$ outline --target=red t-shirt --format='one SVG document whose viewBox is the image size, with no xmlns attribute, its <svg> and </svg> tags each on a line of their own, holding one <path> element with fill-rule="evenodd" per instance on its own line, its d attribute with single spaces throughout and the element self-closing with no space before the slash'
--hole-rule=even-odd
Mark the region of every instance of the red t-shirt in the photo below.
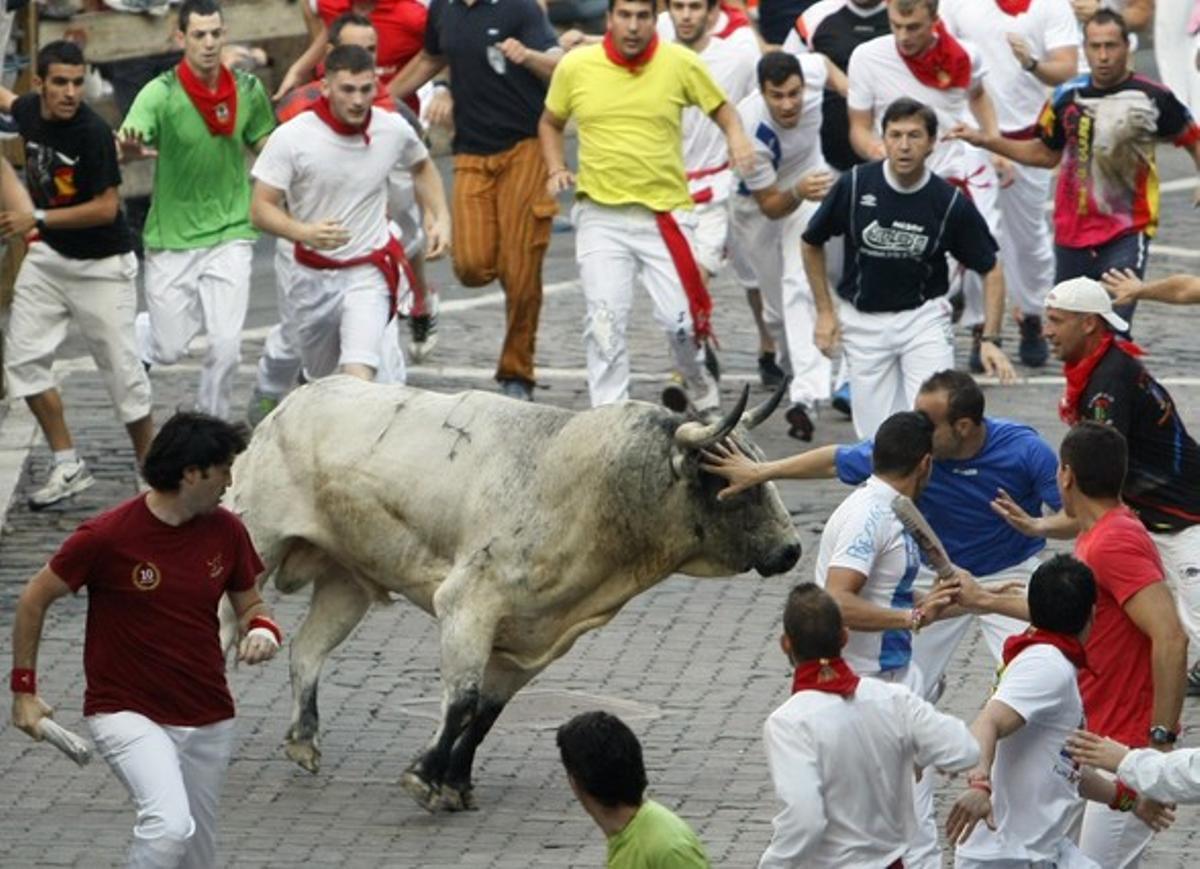
<svg viewBox="0 0 1200 869">
<path fill-rule="evenodd" d="M 1083 699 L 1088 729 L 1133 747 L 1146 747 L 1153 710 L 1154 690 L 1150 640 L 1125 613 L 1124 604 L 1143 589 L 1163 580 L 1165 574 L 1159 554 L 1145 527 L 1128 507 L 1123 505 L 1106 513 L 1092 528 L 1077 537 L 1074 554 L 1092 569 L 1098 589 L 1094 624 L 1086 645 L 1089 669 L 1080 671 L 1079 688 Z"/>
<path fill-rule="evenodd" d="M 175 528 L 153 516 L 141 495 L 81 524 L 50 561 L 50 569 L 74 590 L 88 586 L 88 610 L 84 657 L 86 683 L 84 715 L 133 710 L 162 725 L 201 726 L 230 718 L 235 714 L 219 640 L 218 603 L 223 592 L 250 590 L 263 566 L 240 519 L 222 507 Z"/>
<path fill-rule="evenodd" d="M 408 62 L 423 49 L 427 14 L 427 8 L 417 0 L 379 0 L 368 17 L 375 28 L 378 40 L 376 61 L 381 87 L 385 87 Z M 310 5 L 327 29 L 336 18 L 352 9 L 353 0 L 310 0 Z M 414 95 L 405 100 L 414 111 L 419 111 L 419 105 Z"/>
</svg>

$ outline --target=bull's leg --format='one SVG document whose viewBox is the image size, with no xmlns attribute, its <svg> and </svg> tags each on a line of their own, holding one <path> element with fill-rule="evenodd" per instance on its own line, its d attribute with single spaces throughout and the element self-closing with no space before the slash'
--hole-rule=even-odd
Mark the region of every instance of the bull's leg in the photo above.
<svg viewBox="0 0 1200 869">
<path fill-rule="evenodd" d="M 291 643 L 290 665 L 294 707 L 291 727 L 286 735 L 285 748 L 286 755 L 310 773 L 317 773 L 320 761 L 318 742 L 319 720 L 317 702 L 317 689 L 320 672 L 328 653 L 341 643 L 359 623 L 369 608 L 371 600 L 367 592 L 343 570 L 316 578 L 310 608 L 302 625 Z"/>
</svg>

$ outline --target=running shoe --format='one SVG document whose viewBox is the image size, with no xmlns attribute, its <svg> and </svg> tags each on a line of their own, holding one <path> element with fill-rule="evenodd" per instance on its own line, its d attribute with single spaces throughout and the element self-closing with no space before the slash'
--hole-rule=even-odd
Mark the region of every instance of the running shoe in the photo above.
<svg viewBox="0 0 1200 869">
<path fill-rule="evenodd" d="M 500 391 L 503 395 L 516 400 L 529 402 L 533 402 L 533 388 L 532 384 L 517 378 L 503 379 L 499 381 L 500 387 Z"/>
<path fill-rule="evenodd" d="M 983 332 L 983 326 L 982 324 L 971 327 L 971 344 L 968 361 L 968 367 L 971 373 L 980 374 L 984 372 L 984 368 L 981 356 L 981 340 Z"/>
<path fill-rule="evenodd" d="M 843 414 L 848 419 L 852 418 L 851 392 L 849 382 L 843 384 L 831 394 L 831 406 L 836 410 Z"/>
<path fill-rule="evenodd" d="M 409 316 L 409 326 L 411 338 L 410 353 L 413 364 L 420 364 L 430 358 L 438 342 L 438 325 L 439 295 L 431 288 L 427 288 L 426 297 L 426 310 L 424 314 Z"/>
<path fill-rule="evenodd" d="M 776 362 L 776 356 L 774 352 L 764 352 L 758 356 L 758 370 L 762 386 L 769 389 L 775 389 L 781 384 L 786 375 Z"/>
<path fill-rule="evenodd" d="M 54 465 L 44 485 L 29 496 L 29 507 L 34 510 L 39 510 L 62 501 L 84 491 L 94 485 L 95 481 L 82 459 L 71 462 L 61 462 Z"/>
<path fill-rule="evenodd" d="M 814 426 L 808 410 L 803 403 L 794 403 L 785 414 L 785 418 L 789 426 L 788 435 L 796 439 L 806 442 L 812 442 L 814 434 Z"/>
<path fill-rule="evenodd" d="M 1049 354 L 1047 342 L 1042 333 L 1042 321 L 1040 316 L 1031 314 L 1024 314 L 1020 322 L 1020 342 L 1018 350 L 1020 361 L 1028 367 L 1039 368 L 1046 364 Z"/>
</svg>

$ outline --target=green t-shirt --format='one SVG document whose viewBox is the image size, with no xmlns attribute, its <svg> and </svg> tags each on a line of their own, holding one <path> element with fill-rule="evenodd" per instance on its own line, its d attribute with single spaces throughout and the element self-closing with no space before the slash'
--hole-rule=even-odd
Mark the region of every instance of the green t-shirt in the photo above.
<svg viewBox="0 0 1200 869">
<path fill-rule="evenodd" d="M 607 869 L 708 869 L 710 864 L 702 844 L 688 825 L 667 808 L 652 800 L 645 800 L 632 820 L 618 833 L 607 840 Z"/>
<path fill-rule="evenodd" d="M 122 131 L 137 131 L 147 144 L 157 149 L 152 202 L 144 230 L 144 245 L 151 249 L 189 250 L 209 247 L 233 239 L 256 239 L 257 233 L 248 219 L 251 191 L 245 149 L 266 137 L 276 125 L 267 92 L 257 77 L 236 70 L 237 110 L 233 136 L 213 136 L 182 86 L 175 70 L 168 70 L 147 84 L 138 94 L 122 126 Z"/>
</svg>

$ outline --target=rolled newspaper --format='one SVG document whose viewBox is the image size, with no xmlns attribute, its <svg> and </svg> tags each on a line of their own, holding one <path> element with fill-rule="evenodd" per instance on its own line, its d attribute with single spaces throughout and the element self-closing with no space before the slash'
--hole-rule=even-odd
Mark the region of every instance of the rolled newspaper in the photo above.
<svg viewBox="0 0 1200 869">
<path fill-rule="evenodd" d="M 59 725 L 48 717 L 43 717 L 38 724 L 39 731 L 45 740 L 60 750 L 81 767 L 87 765 L 92 757 L 92 746 L 84 739 L 73 732 Z"/>
</svg>

